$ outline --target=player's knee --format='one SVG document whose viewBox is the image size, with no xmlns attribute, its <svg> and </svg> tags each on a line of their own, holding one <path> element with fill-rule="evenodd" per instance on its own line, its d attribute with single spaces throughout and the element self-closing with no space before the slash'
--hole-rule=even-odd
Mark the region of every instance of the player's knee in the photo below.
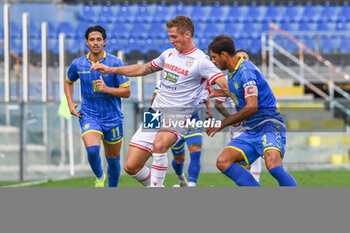
<svg viewBox="0 0 350 233">
<path fill-rule="evenodd" d="M 178 163 L 183 163 L 184 162 L 184 158 L 185 158 L 184 154 L 180 155 L 174 156 L 174 160 Z"/>
<path fill-rule="evenodd" d="M 127 162 L 125 162 L 124 167 L 125 172 L 130 175 L 134 175 L 138 173 L 141 169 L 140 167 L 139 169 L 139 167 Z"/>
<path fill-rule="evenodd" d="M 189 148 L 189 152 L 191 153 L 197 151 L 201 151 L 201 144 L 199 143 L 194 143 L 190 145 Z"/>
<path fill-rule="evenodd" d="M 166 147 L 165 143 L 164 143 L 160 141 L 156 141 L 158 142 L 154 142 L 153 145 L 153 151 L 157 153 L 164 153 L 166 152 L 168 148 Z"/>
<path fill-rule="evenodd" d="M 264 158 L 265 157 L 266 168 L 269 170 L 273 169 L 274 168 L 282 165 L 282 158 L 280 152 L 275 150 L 267 150 L 269 151 L 266 151 Z"/>
<path fill-rule="evenodd" d="M 232 162 L 228 160 L 224 157 L 223 156 L 219 156 L 217 160 L 216 165 L 219 170 L 223 172 L 224 171 L 232 164 Z"/>
</svg>

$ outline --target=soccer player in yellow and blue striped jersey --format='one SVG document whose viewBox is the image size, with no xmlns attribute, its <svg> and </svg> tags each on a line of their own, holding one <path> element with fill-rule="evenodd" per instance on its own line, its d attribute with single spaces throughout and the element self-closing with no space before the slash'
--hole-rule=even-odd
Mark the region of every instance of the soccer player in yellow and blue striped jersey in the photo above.
<svg viewBox="0 0 350 233">
<path fill-rule="evenodd" d="M 88 159 L 93 172 L 97 178 L 95 182 L 95 187 L 104 187 L 106 177 L 101 165 L 101 159 L 99 154 L 100 148 L 100 141 L 103 140 L 104 148 L 108 165 L 107 173 L 109 187 L 118 187 L 120 171 L 120 160 L 119 156 L 123 134 L 123 116 L 121 108 L 121 98 L 128 98 L 130 95 L 130 83 L 128 78 L 121 75 L 112 74 L 104 75 L 97 71 L 90 70 L 91 65 L 95 63 L 101 63 L 110 66 L 123 66 L 122 61 L 113 55 L 109 54 L 104 51 L 104 47 L 106 43 L 106 33 L 103 27 L 99 26 L 94 26 L 87 29 L 85 35 L 87 45 L 90 51 L 87 55 L 75 59 L 72 63 L 68 71 L 65 86 L 65 92 L 71 114 L 80 118 L 80 123 L 82 130 L 82 137 L 87 151 Z M 73 101 L 72 97 L 73 89 L 73 83 L 80 78 L 82 100 L 80 112 L 76 110 L 77 105 Z"/>
</svg>

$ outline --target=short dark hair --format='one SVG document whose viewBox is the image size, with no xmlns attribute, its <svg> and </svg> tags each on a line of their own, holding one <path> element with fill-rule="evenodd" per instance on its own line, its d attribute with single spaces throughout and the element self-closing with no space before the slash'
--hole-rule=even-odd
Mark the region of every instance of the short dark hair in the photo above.
<svg viewBox="0 0 350 233">
<path fill-rule="evenodd" d="M 250 60 L 251 56 L 251 55 L 247 50 L 243 49 L 239 49 L 235 51 L 237 52 L 235 53 L 242 52 L 243 52 L 247 54 Z"/>
<path fill-rule="evenodd" d="M 233 39 L 229 36 L 225 35 L 218 35 L 220 36 L 216 36 L 209 45 L 208 48 L 208 50 L 217 54 L 222 54 L 220 53 L 226 51 L 229 55 L 233 56 L 236 53 L 235 46 Z"/>
<path fill-rule="evenodd" d="M 104 40 L 106 39 L 106 33 L 105 29 L 101 26 L 97 25 L 93 26 L 92 26 L 87 29 L 85 33 L 85 37 L 87 41 L 88 40 L 89 34 L 92 32 L 96 31 L 101 33 Z"/>
<path fill-rule="evenodd" d="M 182 34 L 183 35 L 187 30 L 191 32 L 191 37 L 193 37 L 194 33 L 194 24 L 192 20 L 188 17 L 183 15 L 179 15 L 174 18 L 166 23 L 166 26 L 169 30 L 169 28 L 176 27 L 178 32 Z"/>
</svg>

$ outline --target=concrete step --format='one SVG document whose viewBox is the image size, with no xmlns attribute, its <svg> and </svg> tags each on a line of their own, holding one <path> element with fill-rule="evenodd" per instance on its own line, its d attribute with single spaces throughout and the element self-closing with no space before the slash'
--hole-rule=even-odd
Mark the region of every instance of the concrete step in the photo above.
<svg viewBox="0 0 350 233">
<path fill-rule="evenodd" d="M 343 119 L 315 119 L 311 120 L 289 120 L 285 123 L 287 123 L 287 130 L 300 131 L 308 131 L 329 132 L 343 132 L 345 129 L 345 123 Z"/>
<path fill-rule="evenodd" d="M 309 136 L 307 139 L 307 145 L 312 146 L 310 147 L 329 146 L 350 146 L 350 136 L 348 135 L 343 135 L 345 136 L 339 135 L 335 136 Z"/>
</svg>

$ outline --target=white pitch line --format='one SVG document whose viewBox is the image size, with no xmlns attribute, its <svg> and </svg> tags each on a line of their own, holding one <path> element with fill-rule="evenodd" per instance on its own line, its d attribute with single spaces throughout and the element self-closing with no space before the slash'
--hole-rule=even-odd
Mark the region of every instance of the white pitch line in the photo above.
<svg viewBox="0 0 350 233">
<path fill-rule="evenodd" d="M 24 187 L 37 184 L 41 184 L 49 182 L 49 180 L 56 181 L 64 180 L 70 178 L 68 177 L 62 177 L 64 178 L 54 179 L 56 180 L 50 179 L 45 179 L 29 182 L 16 184 L 5 186 L 0 186 L 3 187 Z"/>
</svg>

